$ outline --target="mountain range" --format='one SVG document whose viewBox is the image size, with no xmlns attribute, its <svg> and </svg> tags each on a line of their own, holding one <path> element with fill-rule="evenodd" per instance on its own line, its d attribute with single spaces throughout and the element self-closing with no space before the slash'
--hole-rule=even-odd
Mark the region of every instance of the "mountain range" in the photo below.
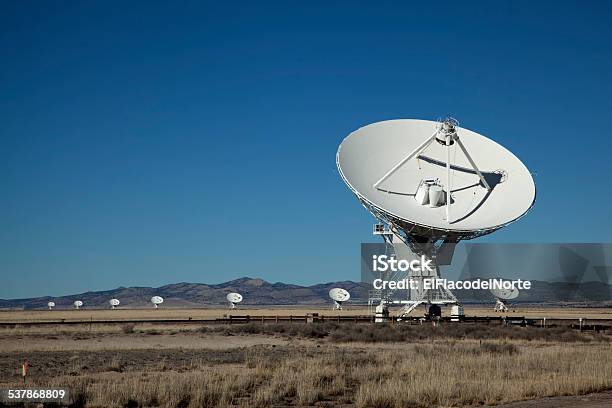
<svg viewBox="0 0 612 408">
<path fill-rule="evenodd" d="M 226 305 L 226 295 L 231 292 L 238 292 L 244 296 L 243 305 L 308 305 L 329 303 L 328 291 L 334 287 L 341 287 L 347 289 L 352 295 L 354 299 L 358 299 L 362 284 L 350 281 L 333 282 L 308 286 L 280 283 L 271 283 L 259 278 L 244 277 L 219 284 L 190 283 L 186 282 L 166 285 L 157 288 L 149 287 L 120 287 L 112 290 L 98 291 L 55 297 L 48 296 L 33 298 L 0 300 L 0 309 L 29 309 L 46 308 L 49 301 L 55 302 L 57 309 L 72 308 L 74 300 L 80 300 L 84 302 L 85 307 L 108 308 L 108 302 L 112 297 L 121 300 L 121 306 L 141 307 L 150 304 L 150 298 L 156 295 L 164 298 L 164 306 L 171 307 L 198 307 Z"/>
<path fill-rule="evenodd" d="M 281 283 L 271 283 L 259 278 L 244 277 L 219 284 L 185 283 L 170 284 L 156 288 L 150 287 L 121 287 L 111 290 L 90 292 L 54 297 L 47 296 L 33 298 L 0 300 L 0 309 L 33 309 L 46 308 L 48 301 L 54 301 L 58 309 L 72 308 L 73 302 L 78 299 L 84 302 L 85 307 L 100 308 L 107 308 L 109 299 L 114 298 L 120 299 L 121 306 L 142 307 L 150 305 L 150 298 L 155 295 L 162 296 L 166 307 L 214 307 L 226 304 L 225 296 L 232 291 L 243 294 L 245 305 L 318 305 L 330 302 L 328 292 L 332 287 L 341 287 L 351 292 L 351 302 L 363 303 L 367 301 L 367 293 L 371 286 L 367 284 L 350 281 L 331 282 L 309 286 Z M 575 283 L 532 281 L 532 288 L 521 292 L 515 303 L 559 304 L 568 303 L 578 303 L 595 306 L 612 306 L 612 285 L 600 282 L 589 282 Z M 461 303 L 489 303 L 495 300 L 489 292 L 473 290 L 458 290 L 454 292 Z"/>
</svg>

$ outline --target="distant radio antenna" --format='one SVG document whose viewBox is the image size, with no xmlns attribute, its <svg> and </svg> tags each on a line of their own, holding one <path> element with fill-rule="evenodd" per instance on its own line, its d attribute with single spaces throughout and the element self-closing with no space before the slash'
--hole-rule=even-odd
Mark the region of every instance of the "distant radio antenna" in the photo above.
<svg viewBox="0 0 612 408">
<path fill-rule="evenodd" d="M 164 299 L 162 297 L 158 296 L 153 296 L 150 301 L 153 303 L 154 307 L 157 308 L 158 308 L 158 306 L 164 302 Z"/>
<path fill-rule="evenodd" d="M 342 304 L 350 299 L 350 293 L 346 290 L 342 288 L 334 288 L 329 291 L 329 294 L 330 298 L 334 301 L 334 309 L 337 310 L 342 310 Z"/>
<path fill-rule="evenodd" d="M 50 300 L 47 304 L 49 310 L 51 310 L 56 306 L 55 302 L 51 301 Z"/>
<path fill-rule="evenodd" d="M 75 309 L 79 310 L 78 309 L 83 306 L 83 302 L 80 300 L 75 300 L 73 304 L 75 308 Z"/>
<path fill-rule="evenodd" d="M 494 310 L 496 312 L 507 312 L 508 310 L 507 300 L 516 299 L 519 295 L 519 289 L 513 287 L 509 289 L 490 289 L 490 291 L 496 299 L 496 304 Z"/>
<path fill-rule="evenodd" d="M 109 300 L 109 303 L 111 307 L 111 309 L 115 309 L 120 303 L 119 299 L 114 298 Z"/>
<path fill-rule="evenodd" d="M 230 307 L 230 309 L 234 309 L 236 308 L 236 304 L 241 303 L 243 299 L 242 295 L 238 293 L 232 292 L 233 293 L 229 293 L 226 297 L 226 299 L 229 303 Z"/>
</svg>

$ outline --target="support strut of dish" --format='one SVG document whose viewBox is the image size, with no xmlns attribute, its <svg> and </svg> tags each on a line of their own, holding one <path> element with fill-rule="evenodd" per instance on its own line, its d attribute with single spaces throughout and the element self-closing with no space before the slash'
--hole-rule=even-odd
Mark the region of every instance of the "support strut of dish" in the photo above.
<svg viewBox="0 0 612 408">
<path fill-rule="evenodd" d="M 412 159 L 419 156 L 435 141 L 436 141 L 446 146 L 447 153 L 446 170 L 447 181 L 446 192 L 446 215 L 447 223 L 451 224 L 450 204 L 451 206 L 451 171 L 451 147 L 456 141 L 459 146 L 486 189 L 490 191 L 491 187 L 479 169 L 461 140 L 457 133 L 458 122 L 452 118 L 447 118 L 439 122 L 433 134 L 414 150 L 394 166 L 377 181 L 373 185 L 374 188 L 383 191 L 379 186 L 399 169 L 407 162 Z"/>
<path fill-rule="evenodd" d="M 446 167 L 446 176 L 447 180 L 445 205 L 447 224 L 452 222 L 450 207 L 452 200 L 450 194 L 452 190 L 451 181 L 451 145 L 457 143 L 484 187 L 490 192 L 491 187 L 474 161 L 457 133 L 458 122 L 450 117 L 439 122 L 433 134 L 405 157 L 396 164 L 372 186 L 381 191 L 388 191 L 378 187 L 410 160 L 419 157 L 433 142 L 437 142 L 446 147 L 447 154 Z M 373 208 L 368 209 L 381 221 L 385 222 L 389 227 L 388 233 L 381 234 L 386 244 L 393 244 L 393 240 L 400 240 L 416 254 L 422 254 L 433 260 L 436 270 L 433 276 L 440 277 L 437 261 L 438 256 L 446 245 L 453 245 L 463 238 L 467 238 L 459 234 L 452 236 L 436 236 L 410 231 L 400 227 Z M 451 291 L 444 289 L 422 291 L 406 301 L 402 301 L 403 306 L 398 314 L 399 318 L 407 316 L 421 304 L 458 304 L 457 299 Z M 412 278 L 423 279 L 420 275 Z M 474 235 L 480 235 L 476 231 Z"/>
</svg>

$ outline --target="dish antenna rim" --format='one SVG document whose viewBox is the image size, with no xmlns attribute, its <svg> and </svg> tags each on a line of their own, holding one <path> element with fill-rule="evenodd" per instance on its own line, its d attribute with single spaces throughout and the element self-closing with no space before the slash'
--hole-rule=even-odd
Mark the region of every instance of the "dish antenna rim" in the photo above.
<svg viewBox="0 0 612 408">
<path fill-rule="evenodd" d="M 226 300 L 231 303 L 239 303 L 243 301 L 243 296 L 239 293 L 235 292 L 231 292 L 226 295 Z"/>
<path fill-rule="evenodd" d="M 513 287 L 510 289 L 505 289 L 501 288 L 499 289 L 497 288 L 489 289 L 489 291 L 492 295 L 498 299 L 503 300 L 511 300 L 515 299 L 519 296 L 520 292 L 517 287 Z"/>
<path fill-rule="evenodd" d="M 407 216 L 411 211 L 401 214 L 394 210 L 389 209 L 375 202 L 376 197 L 388 197 L 380 194 L 390 194 L 390 191 L 379 189 L 376 185 L 389 176 L 394 170 L 406 162 L 400 163 L 377 182 L 369 189 L 367 194 L 362 192 L 350 181 L 342 164 L 350 159 L 343 160 L 343 147 L 347 146 L 347 141 L 357 137 L 366 130 L 372 130 L 372 134 L 366 134 L 371 138 L 380 138 L 385 136 L 376 135 L 376 127 L 388 125 L 395 125 L 406 128 L 406 132 L 412 126 L 416 134 L 418 126 L 440 126 L 441 122 L 417 119 L 391 119 L 372 123 L 359 128 L 351 133 L 343 139 L 338 148 L 336 155 L 336 165 L 343 181 L 368 210 L 377 218 L 385 219 L 391 224 L 415 227 L 433 236 L 452 236 L 459 239 L 467 239 L 488 234 L 506 226 L 520 219 L 530 212 L 534 206 L 537 196 L 537 190 L 535 182 L 531 173 L 523 162 L 509 150 L 495 141 L 474 131 L 456 126 L 457 134 L 472 140 L 472 144 L 480 143 L 488 146 L 489 149 L 495 149 L 506 160 L 524 171 L 523 176 L 529 175 L 528 180 L 533 184 L 533 196 L 530 202 L 520 214 L 502 222 L 477 228 L 470 228 L 452 227 L 453 221 L 444 226 L 439 223 L 426 223 Z M 424 134 L 422 138 L 431 138 L 439 141 L 436 135 L 438 130 L 432 135 Z M 416 160 L 421 156 L 422 150 L 411 159 Z M 469 216 L 474 215 L 481 206 L 477 206 Z M 399 146 L 396 150 L 405 151 L 406 147 Z M 356 180 L 364 174 L 352 178 Z M 380 174 L 387 169 L 382 168 Z M 386 133 L 383 129 L 380 133 Z M 478 168 L 474 167 L 478 173 Z M 416 211 L 412 210 L 412 215 Z M 472 161 L 471 157 L 467 158 Z"/>
<path fill-rule="evenodd" d="M 150 302 L 156 305 L 162 304 L 164 301 L 163 297 L 156 295 L 152 297 L 151 296 Z"/>
<path fill-rule="evenodd" d="M 335 288 L 330 289 L 328 293 L 329 297 L 333 300 L 337 302 L 345 302 L 349 300 L 351 296 L 349 291 L 343 288 L 337 287 L 333 287 Z"/>
</svg>

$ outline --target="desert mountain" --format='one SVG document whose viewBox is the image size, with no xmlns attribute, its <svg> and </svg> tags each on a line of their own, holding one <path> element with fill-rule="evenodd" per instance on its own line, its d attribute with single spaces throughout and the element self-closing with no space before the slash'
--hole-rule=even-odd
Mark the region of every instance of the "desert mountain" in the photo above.
<svg viewBox="0 0 612 408">
<path fill-rule="evenodd" d="M 120 299 L 122 306 L 139 307 L 150 306 L 150 298 L 155 295 L 164 297 L 164 307 L 212 307 L 226 305 L 225 296 L 231 292 L 240 292 L 244 297 L 244 305 L 310 305 L 330 303 L 328 292 L 332 287 L 343 287 L 351 293 L 351 302 L 363 303 L 367 301 L 367 295 L 370 285 L 351 281 L 331 282 L 309 286 L 281 283 L 271 283 L 259 278 L 244 277 L 220 284 L 184 283 L 170 284 L 156 288 L 148 287 L 120 287 L 112 290 L 91 292 L 55 297 L 48 296 L 33 298 L 0 300 L 0 309 L 33 309 L 46 308 L 47 302 L 53 299 L 58 309 L 72 308 L 74 300 L 82 300 L 86 308 L 108 308 L 108 300 L 112 298 Z M 549 304 L 578 303 L 594 306 L 612 305 L 612 285 L 600 282 L 585 282 L 577 284 L 571 283 L 532 281 L 532 289 L 523 292 L 511 303 L 528 303 Z M 454 292 L 460 302 L 467 304 L 472 303 L 489 303 L 494 302 L 492 295 L 486 291 L 477 291 L 459 290 Z"/>
<path fill-rule="evenodd" d="M 116 298 L 121 301 L 121 306 L 129 306 L 136 307 L 148 305 L 152 296 L 157 295 L 164 297 L 164 306 L 171 307 L 187 307 L 218 306 L 226 304 L 225 296 L 231 292 L 237 292 L 243 295 L 245 305 L 267 305 L 320 304 L 329 303 L 328 290 L 334 287 L 342 287 L 348 290 L 356 300 L 360 297 L 360 283 L 349 281 L 333 282 L 308 286 L 280 283 L 271 283 L 259 278 L 244 277 L 223 283 L 212 285 L 200 283 L 188 283 L 184 282 L 162 286 L 157 288 L 147 287 L 120 287 L 112 290 L 91 292 L 55 297 L 50 296 L 22 299 L 0 300 L 0 308 L 20 308 L 29 309 L 46 308 L 47 303 L 53 299 L 58 309 L 71 308 L 75 300 L 83 300 L 85 307 L 107 308 L 109 299 Z"/>
</svg>

